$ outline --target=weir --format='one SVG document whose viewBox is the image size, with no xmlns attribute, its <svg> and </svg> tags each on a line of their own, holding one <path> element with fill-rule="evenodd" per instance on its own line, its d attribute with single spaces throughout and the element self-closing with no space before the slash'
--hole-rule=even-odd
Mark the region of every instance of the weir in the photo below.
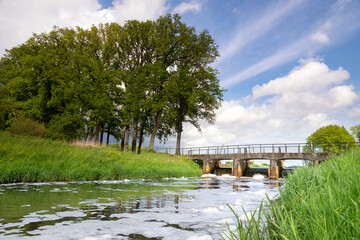
<svg viewBox="0 0 360 240">
<path fill-rule="evenodd" d="M 271 179 L 278 179 L 278 178 L 286 175 L 294 169 L 288 168 L 284 168 L 282 160 L 277 161 L 273 161 L 273 166 L 271 165 L 267 168 L 255 168 L 250 166 L 250 160 L 233 160 L 233 167 L 220 167 L 220 161 L 214 160 L 205 161 L 205 165 L 204 166 L 203 161 L 195 160 L 199 165 L 199 167 L 203 169 L 203 174 L 212 174 L 219 175 L 228 174 L 233 176 L 240 177 L 244 176 L 251 177 L 256 174 L 267 175 Z M 314 166 L 316 166 L 315 164 L 314 162 Z"/>
<path fill-rule="evenodd" d="M 239 177 L 246 176 L 247 171 L 251 171 L 253 174 L 256 173 L 256 169 L 248 167 L 250 160 L 257 160 L 255 159 L 263 160 L 270 159 L 270 165 L 267 171 L 268 178 L 273 179 L 277 179 L 281 176 L 285 174 L 286 172 L 283 166 L 283 160 L 307 160 L 313 162 L 313 166 L 317 166 L 320 162 L 328 158 L 331 155 L 327 153 L 260 153 L 248 153 L 244 154 L 221 154 L 209 155 L 189 155 L 189 158 L 199 163 L 202 163 L 198 165 L 202 168 L 204 174 L 214 173 L 218 168 L 220 160 L 227 159 L 231 159 L 233 162 L 233 166 L 230 173 L 234 176 Z M 258 169 L 257 172 L 264 174 L 264 169 Z"/>
<path fill-rule="evenodd" d="M 284 160 L 307 160 L 312 162 L 315 167 L 322 161 L 330 157 L 331 154 L 326 151 L 328 146 L 322 145 L 319 147 L 312 144 L 302 143 L 289 143 L 287 144 L 261 144 L 239 145 L 207 147 L 185 148 L 180 149 L 181 155 L 185 155 L 194 161 L 197 162 L 202 169 L 204 174 L 214 173 L 214 170 L 218 172 L 219 161 L 227 159 L 233 161 L 233 166 L 231 170 L 231 175 L 238 177 L 245 176 L 247 171 L 256 171 L 253 169 L 249 168 L 249 160 L 270 160 L 270 165 L 268 169 L 267 174 L 270 179 L 277 179 L 282 175 L 287 172 L 284 168 L 282 162 Z M 171 153 L 174 148 L 164 148 L 156 150 L 160 152 L 166 150 L 167 153 Z M 350 145 L 347 143 L 339 143 L 339 150 L 342 149 L 344 144 Z M 261 173 L 265 172 L 262 168 Z"/>
</svg>

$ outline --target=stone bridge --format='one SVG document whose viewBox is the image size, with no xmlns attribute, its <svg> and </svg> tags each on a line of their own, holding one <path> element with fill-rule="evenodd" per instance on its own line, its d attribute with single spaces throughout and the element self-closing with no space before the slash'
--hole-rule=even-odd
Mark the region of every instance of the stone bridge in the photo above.
<svg viewBox="0 0 360 240">
<path fill-rule="evenodd" d="M 203 174 L 211 173 L 219 164 L 220 160 L 233 160 L 232 175 L 239 177 L 243 176 L 249 167 L 250 160 L 270 160 L 270 165 L 268 169 L 268 177 L 272 179 L 278 179 L 283 168 L 282 160 L 307 160 L 313 162 L 314 166 L 318 165 L 321 161 L 325 160 L 331 156 L 330 152 L 344 152 L 350 148 L 359 147 L 358 143 L 339 143 L 335 145 L 333 143 L 331 146 L 323 144 L 291 143 L 285 144 L 256 144 L 240 145 L 218 146 L 207 147 L 181 148 L 179 153 L 182 155 L 186 155 L 191 159 L 197 162 L 203 170 Z M 170 153 L 175 153 L 175 148 L 158 148 L 156 151 Z"/>
<path fill-rule="evenodd" d="M 233 162 L 232 175 L 239 177 L 244 176 L 246 171 L 249 167 L 250 160 L 264 160 L 262 159 L 270 160 L 270 165 L 268 169 L 268 177 L 274 179 L 278 179 L 283 168 L 282 160 L 307 160 L 312 161 L 314 166 L 318 165 L 322 161 L 328 158 L 331 155 L 328 153 L 239 153 L 237 154 L 211 154 L 207 155 L 199 154 L 188 155 L 189 158 L 198 162 L 200 166 L 203 170 L 203 174 L 207 174 L 213 172 L 214 168 L 218 166 L 220 160 L 232 160 Z"/>
</svg>

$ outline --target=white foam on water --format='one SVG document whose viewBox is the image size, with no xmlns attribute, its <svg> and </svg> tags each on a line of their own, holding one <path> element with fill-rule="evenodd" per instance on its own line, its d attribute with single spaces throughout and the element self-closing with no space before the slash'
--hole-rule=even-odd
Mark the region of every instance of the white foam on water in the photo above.
<svg viewBox="0 0 360 240">
<path fill-rule="evenodd" d="M 266 192 L 266 191 L 267 190 L 264 189 L 260 190 L 254 193 L 257 195 L 265 196 Z"/>
<path fill-rule="evenodd" d="M 89 236 L 88 237 L 80 238 L 80 240 L 94 240 L 109 239 L 117 239 L 116 236 L 108 234 L 103 235 L 93 237 Z"/>
<path fill-rule="evenodd" d="M 189 240 L 213 240 L 213 238 L 209 235 L 205 235 L 201 236 L 194 236 L 186 239 Z"/>
<path fill-rule="evenodd" d="M 220 178 L 227 179 L 237 179 L 237 177 L 235 176 L 233 176 L 229 174 L 224 174 L 220 176 L 222 177 Z"/>
<path fill-rule="evenodd" d="M 239 217 L 240 220 L 243 221 L 247 221 L 247 218 L 251 219 L 251 213 L 252 215 L 254 211 L 248 211 L 250 212 L 246 212 Z"/>
<path fill-rule="evenodd" d="M 233 204 L 237 206 L 244 204 L 242 203 L 244 202 L 240 199 L 237 199 Z"/>
<path fill-rule="evenodd" d="M 248 185 L 250 185 L 257 186 L 255 185 L 262 186 L 263 184 L 263 182 L 249 182 Z"/>
<path fill-rule="evenodd" d="M 214 174 L 204 174 L 200 177 L 205 178 L 215 178 L 218 176 Z"/>
<path fill-rule="evenodd" d="M 266 181 L 260 181 L 253 178 L 243 178 L 231 180 L 232 176 L 217 176 L 213 174 L 208 174 L 201 177 L 217 178 L 215 179 L 184 178 L 172 178 L 180 181 L 162 181 L 146 180 L 146 185 L 153 186 L 145 190 L 140 189 L 135 191 L 153 192 L 151 197 L 141 195 L 122 200 L 122 196 L 128 196 L 126 191 L 134 191 L 131 184 L 137 187 L 141 180 L 131 180 L 130 184 L 123 188 L 124 180 L 101 182 L 105 184 L 112 183 L 120 183 L 119 187 L 112 188 L 108 186 L 90 184 L 97 190 L 83 198 L 79 198 L 78 203 L 79 207 L 72 209 L 69 204 L 64 205 L 54 204 L 56 206 L 63 206 L 67 208 L 62 212 L 57 212 L 58 207 L 51 211 L 52 213 L 41 214 L 38 212 L 27 215 L 13 226 L 20 227 L 32 222 L 49 221 L 61 221 L 53 225 L 45 225 L 32 231 L 27 231 L 28 234 L 38 234 L 34 239 L 39 240 L 50 239 L 54 240 L 71 239 L 89 240 L 118 239 L 128 239 L 130 234 L 138 234 L 148 238 L 161 238 L 165 240 L 195 240 L 220 239 L 218 233 L 226 231 L 223 226 L 227 223 L 235 230 L 235 217 L 226 204 L 230 204 L 233 210 L 240 215 L 244 213 L 242 207 L 249 213 L 259 206 L 264 194 L 271 196 L 276 196 L 277 192 L 276 188 L 269 188 Z M 93 219 L 75 221 L 65 221 L 67 217 L 77 217 L 92 216 L 96 214 Z M 105 221 L 101 220 L 104 208 L 111 210 L 110 219 Z M 133 209 L 136 214 L 127 211 L 127 207 L 133 205 L 140 201 L 139 208 Z M 12 237 L 21 239 L 20 233 L 24 230 L 18 228 Z M 117 211 L 120 202 L 127 212 Z M 0 225 L 0 232 L 9 225 Z M 124 193 L 119 193 L 116 189 L 121 189 Z M 75 190 L 72 184 L 69 189 Z M 234 185 L 242 189 L 234 189 Z M 100 196 L 96 195 L 100 188 Z M 0 239 L 5 236 L 0 233 Z M 84 190 L 92 189 L 87 186 Z M 159 185 L 162 190 L 157 190 Z M 89 204 L 85 208 L 83 204 Z M 177 189 L 178 185 L 183 188 Z M 79 193 L 82 188 L 78 187 Z M 50 205 L 48 209 L 54 208 Z M 58 189 L 65 189 L 63 186 Z"/>
<path fill-rule="evenodd" d="M 266 177 L 264 175 L 260 174 L 254 174 L 253 177 L 253 179 L 257 179 L 258 180 L 263 179 Z"/>
<path fill-rule="evenodd" d="M 224 218 L 226 219 L 221 219 L 218 221 L 216 222 L 219 224 L 225 224 L 223 225 L 229 224 L 229 225 L 234 223 L 235 222 L 234 218 Z"/>
</svg>

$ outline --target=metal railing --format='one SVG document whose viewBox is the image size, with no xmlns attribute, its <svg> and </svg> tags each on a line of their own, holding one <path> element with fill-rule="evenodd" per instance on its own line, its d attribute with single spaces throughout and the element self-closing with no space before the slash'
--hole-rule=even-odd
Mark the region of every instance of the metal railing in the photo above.
<svg viewBox="0 0 360 240">
<path fill-rule="evenodd" d="M 196 147 L 180 148 L 180 155 L 202 155 L 225 154 L 235 154 L 258 153 L 304 153 L 337 152 L 345 152 L 350 149 L 360 146 L 358 142 L 347 142 L 345 143 L 324 144 L 318 143 L 314 144 L 302 143 L 287 143 L 265 144 L 255 144 L 235 145 L 200 147 Z M 158 147 L 153 149 L 157 152 L 161 152 L 171 154 L 176 154 L 176 148 L 172 147 Z"/>
</svg>

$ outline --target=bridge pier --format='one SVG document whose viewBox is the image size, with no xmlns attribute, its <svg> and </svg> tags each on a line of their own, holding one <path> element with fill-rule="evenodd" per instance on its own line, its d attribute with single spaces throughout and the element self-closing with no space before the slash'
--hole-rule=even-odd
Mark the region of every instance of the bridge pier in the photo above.
<svg viewBox="0 0 360 240">
<path fill-rule="evenodd" d="M 271 159 L 270 160 L 270 165 L 268 169 L 268 178 L 271 179 L 278 179 L 283 168 L 282 162 L 281 160 Z"/>
<path fill-rule="evenodd" d="M 214 169 L 217 162 L 216 160 L 207 160 L 206 162 L 206 159 L 203 163 L 203 174 L 207 174 L 211 173 Z"/>
<path fill-rule="evenodd" d="M 248 168 L 249 162 L 248 160 L 240 160 L 237 159 L 233 160 L 234 164 L 233 163 L 232 175 L 238 177 L 244 176 L 245 174 L 246 169 Z"/>
</svg>

